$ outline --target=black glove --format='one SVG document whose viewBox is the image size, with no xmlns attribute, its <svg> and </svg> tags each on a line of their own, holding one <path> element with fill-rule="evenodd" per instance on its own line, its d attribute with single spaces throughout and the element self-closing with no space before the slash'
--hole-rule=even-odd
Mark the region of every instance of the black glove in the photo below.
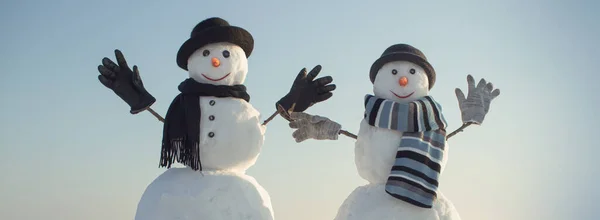
<svg viewBox="0 0 600 220">
<path fill-rule="evenodd" d="M 328 99 L 333 95 L 332 91 L 337 87 L 333 84 L 327 85 L 333 81 L 332 76 L 327 76 L 314 80 L 321 70 L 321 66 L 317 64 L 307 75 L 305 67 L 301 70 L 294 81 L 289 93 L 279 100 L 276 104 L 277 109 L 283 108 L 286 112 L 281 114 L 285 119 L 289 120 L 287 112 L 291 111 L 296 112 L 302 112 L 316 103 L 324 101 Z"/>
<path fill-rule="evenodd" d="M 122 53 L 117 49 L 115 53 L 118 65 L 106 57 L 102 59 L 102 65 L 97 66 L 100 73 L 98 77 L 99 81 L 105 86 L 110 89 L 131 107 L 130 114 L 136 114 L 145 110 L 151 106 L 156 100 L 151 94 L 146 91 L 141 80 L 138 69 L 136 65 L 133 66 L 133 72 L 128 66 Z"/>
</svg>

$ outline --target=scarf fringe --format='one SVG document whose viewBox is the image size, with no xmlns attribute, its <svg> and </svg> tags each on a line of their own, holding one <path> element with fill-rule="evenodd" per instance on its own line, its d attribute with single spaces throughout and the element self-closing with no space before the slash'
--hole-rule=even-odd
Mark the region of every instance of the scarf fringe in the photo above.
<svg viewBox="0 0 600 220">
<path fill-rule="evenodd" d="M 195 142 L 192 149 L 184 147 L 186 142 L 182 139 L 177 139 L 175 140 L 171 140 L 169 146 L 168 146 L 163 143 L 161 154 L 160 164 L 159 167 L 171 168 L 171 165 L 176 161 L 191 168 L 195 171 L 202 170 L 199 151 L 200 152 L 199 143 Z"/>
</svg>

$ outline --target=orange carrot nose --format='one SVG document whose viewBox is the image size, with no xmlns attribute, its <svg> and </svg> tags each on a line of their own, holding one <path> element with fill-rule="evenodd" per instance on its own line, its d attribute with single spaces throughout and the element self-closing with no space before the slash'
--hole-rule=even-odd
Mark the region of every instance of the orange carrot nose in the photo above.
<svg viewBox="0 0 600 220">
<path fill-rule="evenodd" d="M 400 78 L 399 81 L 399 85 L 403 87 L 404 87 L 408 84 L 408 80 L 406 76 L 405 78 L 404 76 Z"/>
<path fill-rule="evenodd" d="M 211 61 L 213 66 L 215 67 L 219 67 L 220 65 L 220 60 L 218 58 L 214 57 L 211 59 Z"/>
</svg>

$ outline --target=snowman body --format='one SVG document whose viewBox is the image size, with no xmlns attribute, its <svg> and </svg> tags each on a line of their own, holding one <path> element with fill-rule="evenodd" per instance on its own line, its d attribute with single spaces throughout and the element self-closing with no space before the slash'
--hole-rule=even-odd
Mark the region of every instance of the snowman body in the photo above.
<svg viewBox="0 0 600 220">
<path fill-rule="evenodd" d="M 260 153 L 264 140 L 265 126 L 261 125 L 259 112 L 250 104 L 244 100 L 235 98 L 202 96 L 200 100 L 201 119 L 200 124 L 200 159 L 203 171 L 195 171 L 189 167 L 181 168 L 170 168 L 153 181 L 146 189 L 138 205 L 135 220 L 173 220 L 177 219 L 196 220 L 204 219 L 225 220 L 243 219 L 254 220 L 272 220 L 274 217 L 269 195 L 253 177 L 246 175 L 245 171 L 255 163 Z M 232 85 L 243 84 L 247 71 L 247 61 L 243 50 L 235 45 L 228 43 L 213 43 L 198 49 L 189 59 L 188 70 L 190 77 L 199 82 L 220 85 Z"/>
<path fill-rule="evenodd" d="M 369 182 L 367 184 L 356 188 L 345 200 L 339 209 L 335 220 L 359 220 L 370 219 L 393 220 L 459 220 L 460 218 L 453 205 L 440 191 L 436 192 L 438 196 L 431 209 L 421 208 L 397 199 L 391 196 L 385 192 L 385 186 L 390 170 L 394 163 L 395 155 L 398 149 L 398 144 L 402 136 L 400 132 L 370 126 L 367 121 L 363 120 L 360 125 L 357 141 L 355 144 L 355 164 L 358 172 L 361 177 Z M 448 145 L 446 145 L 446 155 L 448 152 Z"/>
<path fill-rule="evenodd" d="M 256 220 L 270 220 L 274 219 L 269 195 L 252 177 L 241 173 L 222 171 L 196 171 L 187 168 L 170 168 L 152 182 L 147 188 L 139 202 L 135 219 L 140 220 L 199 220 L 204 219 L 227 220 L 249 219 Z"/>
<path fill-rule="evenodd" d="M 391 220 L 459 220 L 460 218 L 452 203 L 438 190 L 436 199 L 432 208 L 421 208 L 393 197 L 385 191 L 385 186 L 395 159 L 402 136 L 402 132 L 371 126 L 364 118 L 360 124 L 357 140 L 355 144 L 355 165 L 360 176 L 369 183 L 356 188 L 346 199 L 340 207 L 335 220 L 361 220 L 368 219 Z M 395 61 L 383 65 L 379 71 L 374 83 L 374 96 L 402 103 L 406 103 L 423 97 L 428 94 L 428 81 L 423 69 L 416 64 L 405 61 Z M 445 156 L 441 164 L 442 171 L 446 163 L 448 150 L 447 144 L 444 151 Z"/>
</svg>

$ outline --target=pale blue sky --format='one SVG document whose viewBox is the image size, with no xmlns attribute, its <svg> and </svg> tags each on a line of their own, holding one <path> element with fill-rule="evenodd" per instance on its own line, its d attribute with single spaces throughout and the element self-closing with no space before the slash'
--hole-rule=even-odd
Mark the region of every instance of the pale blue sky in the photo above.
<svg viewBox="0 0 600 220">
<path fill-rule="evenodd" d="M 162 124 L 147 113 L 131 116 L 127 105 L 97 81 L 97 66 L 105 55 L 112 58 L 115 47 L 121 49 L 131 65 L 138 65 L 146 87 L 157 99 L 154 109 L 163 114 L 177 92 L 176 85 L 188 76 L 175 63 L 176 52 L 195 24 L 208 17 L 219 16 L 250 31 L 255 37 L 255 49 L 249 60 L 249 73 L 246 84 L 252 97 L 251 103 L 266 117 L 274 110 L 274 102 L 286 93 L 299 69 L 322 64 L 322 75 L 331 75 L 338 86 L 333 98 L 308 110 L 340 122 L 346 129 L 356 133 L 362 116 L 362 97 L 373 90 L 367 74 L 370 66 L 388 46 L 397 43 L 409 43 L 425 53 L 437 71 L 437 82 L 431 93 L 442 105 L 451 130 L 461 125 L 454 87 L 466 88 L 466 73 L 491 81 L 503 91 L 495 101 L 483 126 L 470 128 L 450 141 L 449 163 L 441 181 L 441 190 L 455 205 L 464 219 L 506 220 L 511 219 L 600 219 L 600 191 L 597 187 L 600 148 L 594 138 L 599 121 L 596 114 L 599 99 L 594 91 L 599 81 L 600 2 L 596 1 L 448 1 L 427 4 L 414 1 L 305 1 L 292 3 L 280 1 L 20 1 L 0 2 L 0 156 L 0 219 L 92 220 L 133 218 L 137 203 L 146 186 L 165 169 L 158 168 Z M 248 171 L 270 192 L 277 220 L 332 219 L 341 203 L 354 188 L 364 183 L 355 170 L 353 141 L 345 136 L 336 141 L 312 141 L 296 144 L 291 136 L 292 131 L 280 117 L 269 124 L 263 152 L 256 165 Z"/>
</svg>

